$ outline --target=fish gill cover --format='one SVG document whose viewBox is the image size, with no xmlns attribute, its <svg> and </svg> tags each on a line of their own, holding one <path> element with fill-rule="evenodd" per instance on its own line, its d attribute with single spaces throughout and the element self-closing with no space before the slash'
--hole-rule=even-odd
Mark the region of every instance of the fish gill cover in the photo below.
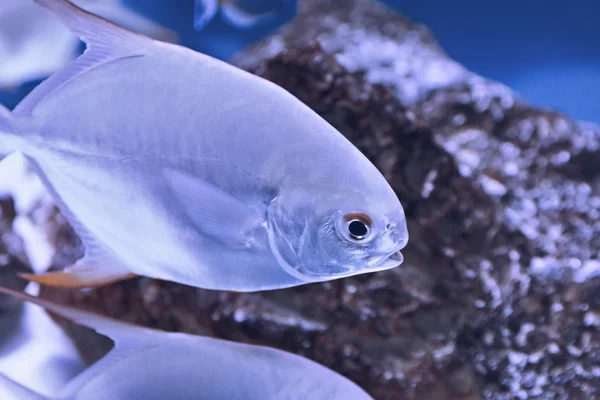
<svg viewBox="0 0 600 400">
<path fill-rule="evenodd" d="M 369 0 L 305 2 L 306 8 L 291 24 L 234 59 L 234 63 L 284 87 L 333 124 L 375 163 L 394 188 L 405 208 L 411 235 L 404 266 L 392 270 L 278 291 L 250 294 L 209 291 L 141 277 L 85 292 L 43 288 L 41 296 L 161 329 L 201 334 L 276 347 L 304 355 L 352 379 L 377 399 L 435 399 L 594 398 L 600 389 L 600 299 L 600 130 L 596 125 L 579 123 L 564 115 L 525 104 L 506 87 L 473 74 L 446 56 L 427 29 Z M 80 241 L 56 211 L 39 224 L 50 232 L 56 253 L 52 263 L 59 269 L 83 255 Z M 83 329 L 62 323 L 89 363 L 101 357 L 111 344 Z"/>
</svg>

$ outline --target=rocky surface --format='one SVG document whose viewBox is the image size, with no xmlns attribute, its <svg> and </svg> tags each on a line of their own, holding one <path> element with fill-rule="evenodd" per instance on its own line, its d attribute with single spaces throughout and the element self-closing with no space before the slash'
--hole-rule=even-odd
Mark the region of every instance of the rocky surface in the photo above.
<svg viewBox="0 0 600 400">
<path fill-rule="evenodd" d="M 446 56 L 427 29 L 369 0 L 305 0 L 300 16 L 273 36 L 251 48 L 233 62 L 286 88 L 337 127 L 381 169 L 404 204 L 411 237 L 404 266 L 393 270 L 285 290 L 251 294 L 210 291 L 141 278 L 87 291 L 43 289 L 41 295 L 144 325 L 273 346 L 307 356 L 349 377 L 378 399 L 512 399 L 516 398 L 587 399 L 600 397 L 600 129 L 575 122 L 565 116 L 521 103 L 508 88 L 470 73 Z M 55 267 L 67 266 L 82 254 L 81 244 L 59 214 L 48 220 L 56 248 Z M 98 359 L 111 343 L 81 328 L 65 325 L 88 361 Z"/>
</svg>

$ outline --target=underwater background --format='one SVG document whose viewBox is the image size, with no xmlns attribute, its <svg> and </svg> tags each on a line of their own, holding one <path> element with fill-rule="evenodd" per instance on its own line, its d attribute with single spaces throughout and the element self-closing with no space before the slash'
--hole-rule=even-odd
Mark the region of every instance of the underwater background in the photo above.
<svg viewBox="0 0 600 400">
<path fill-rule="evenodd" d="M 383 1 L 408 17 L 422 24 L 431 30 L 443 49 L 453 58 L 470 70 L 492 80 L 500 81 L 516 91 L 524 100 L 536 106 L 552 108 L 564 113 L 575 120 L 585 120 L 599 122 L 598 104 L 600 97 L 600 26 L 597 21 L 600 9 L 600 3 L 592 0 L 559 0 L 493 1 L 463 0 L 446 2 L 442 0 L 389 1 Z M 277 18 L 265 23 L 260 27 L 249 30 L 239 30 L 227 24 L 218 17 L 214 20 L 201 32 L 194 30 L 193 25 L 194 4 L 192 0 L 122 0 L 128 5 L 169 28 L 176 30 L 181 35 L 178 43 L 227 61 L 236 52 L 264 37 L 277 28 L 292 19 L 296 11 L 296 3 L 290 0 Z M 566 315 L 570 319 L 566 322 L 555 316 L 550 318 L 556 326 L 565 327 L 563 331 L 583 331 L 583 339 L 590 332 L 597 335 L 600 318 L 590 319 L 589 315 L 600 315 L 600 312 L 585 314 L 585 324 L 577 319 L 573 309 L 585 311 L 583 307 L 587 302 L 594 306 L 600 304 L 597 295 L 600 291 L 600 278 L 590 273 L 595 280 L 591 283 L 581 278 L 580 286 L 550 285 L 552 277 L 541 279 L 543 287 L 533 285 L 532 292 L 544 299 L 544 307 L 551 309 L 557 314 Z M 78 371 L 84 367 L 79 359 L 65 354 L 76 354 L 75 347 L 69 342 L 49 347 L 45 345 L 65 336 L 42 311 L 26 308 L 26 315 L 33 315 L 29 320 L 44 320 L 48 328 L 43 329 L 44 346 L 27 346 L 30 353 L 46 353 L 53 357 L 53 363 L 48 362 L 35 372 L 31 367 L 35 362 L 22 366 L 24 379 L 38 383 L 40 390 L 46 387 L 41 381 L 41 377 L 51 381 L 65 382 Z M 537 318 L 544 313 L 531 306 L 530 315 L 519 309 L 520 305 L 532 306 L 520 296 L 517 290 L 513 290 L 515 297 L 514 304 L 508 304 L 516 310 L 511 318 L 501 315 L 482 322 L 472 315 L 478 315 L 465 312 L 473 321 L 473 337 L 469 336 L 472 330 L 466 329 L 469 335 L 462 335 L 458 342 L 456 354 L 465 348 L 472 348 L 477 351 L 481 341 L 481 332 L 477 324 L 488 324 L 494 332 L 504 328 L 504 324 L 515 330 L 515 335 L 519 337 L 527 337 L 527 329 L 535 324 L 544 325 Z M 558 189 L 563 197 L 559 197 L 546 186 L 541 189 L 546 191 L 548 199 L 577 199 L 577 206 L 585 209 L 586 205 L 591 203 L 579 191 L 572 192 L 570 179 L 577 182 L 576 190 L 591 192 L 587 183 L 593 187 L 594 195 L 598 187 L 592 185 L 599 177 L 595 153 L 584 153 L 581 157 L 573 158 L 573 165 L 571 169 L 565 168 L 557 172 L 565 175 L 555 179 L 552 184 L 566 184 Z M 362 286 L 353 286 L 356 282 L 334 284 L 331 291 L 347 287 L 347 291 L 340 289 L 342 293 L 358 293 L 354 296 L 360 299 L 358 305 L 383 303 L 386 308 L 389 302 L 397 310 L 403 308 L 392 302 L 405 295 L 405 283 L 389 279 L 389 275 L 379 275 L 388 286 L 378 285 L 377 277 Z M 485 136 L 475 130 L 470 130 L 454 136 L 447 134 L 447 151 L 453 155 L 460 166 L 470 165 L 461 161 L 473 161 L 466 156 L 472 154 L 490 155 L 485 150 L 497 145 L 492 135 Z M 215 324 L 217 333 L 239 332 L 234 329 L 237 325 L 230 322 L 239 316 L 234 310 L 254 307 L 254 298 L 248 296 L 232 297 L 226 297 L 225 305 L 218 303 L 220 308 L 212 316 L 223 314 Z M 483 180 L 482 185 L 491 192 L 486 194 L 486 198 L 496 199 L 497 189 L 507 190 L 510 194 L 504 198 L 521 199 L 523 195 L 511 196 L 522 186 L 533 186 L 529 180 L 536 182 L 540 178 L 527 169 L 524 181 L 515 183 L 507 179 L 506 187 L 498 186 L 495 180 Z M 0 92 L 0 103 L 13 107 L 30 90 L 39 83 L 37 81 L 26 85 L 15 92 L 7 93 Z M 427 164 L 435 165 L 442 157 L 435 153 L 424 152 L 428 156 L 411 163 L 407 168 L 409 177 L 420 176 L 412 170 L 420 170 L 414 165 Z M 510 381 L 495 369 L 495 358 L 490 356 L 484 360 L 490 364 L 485 369 L 486 380 L 493 381 L 495 376 L 501 376 L 500 382 Z M 141 281 L 150 288 L 147 292 L 161 292 L 155 288 L 160 287 L 168 298 L 171 293 L 189 293 L 178 288 L 172 289 L 169 285 L 165 288 L 154 282 Z M 22 363 L 23 355 L 6 355 L 2 354 L 2 360 L 8 371 L 16 369 L 15 365 Z M 447 197 L 448 193 L 456 195 L 459 205 L 473 200 L 467 196 L 460 198 L 459 194 L 464 192 L 470 195 L 472 190 L 465 184 L 454 191 L 444 192 L 442 197 Z M 426 199 L 418 198 L 419 207 L 412 208 L 411 219 L 423 210 L 444 210 L 436 202 L 428 208 Z M 270 293 L 271 298 L 283 303 L 294 303 L 288 299 L 296 293 L 298 298 L 309 290 L 304 288 L 305 292 Z M 441 309 L 439 314 L 427 315 L 427 307 L 418 308 L 418 313 L 434 321 L 441 320 L 449 315 L 446 309 Z M 457 226 L 461 220 L 468 220 L 461 214 L 453 214 L 445 211 L 443 218 L 438 216 L 441 221 L 445 220 Z M 40 334 L 40 328 L 31 324 L 26 327 L 26 338 L 18 338 L 19 344 L 26 339 Z M 420 181 L 415 178 L 403 193 L 416 193 L 420 187 Z M 424 296 L 417 290 L 413 296 L 428 306 L 437 301 Z M 493 206 L 483 202 L 462 209 L 487 210 Z M 457 116 L 464 118 L 462 107 L 445 111 L 448 116 Z M 409 320 L 413 304 L 412 299 L 406 307 L 406 315 L 402 314 L 402 324 Z M 502 138 L 504 147 L 498 145 L 499 149 L 512 148 L 508 144 L 517 143 L 517 138 Z M 450 240 L 457 237 L 451 229 L 444 225 L 436 229 L 445 234 L 447 229 L 451 232 L 446 235 Z M 416 135 L 401 145 L 400 149 L 413 149 L 414 138 L 421 137 Z M 583 354 L 589 364 L 594 364 L 594 352 L 586 350 Z M 126 289 L 139 290 L 137 281 L 122 284 Z M 436 353 L 442 358 L 453 351 L 443 346 Z M 585 211 L 581 213 L 587 217 L 591 225 L 598 216 Z M 568 134 L 577 138 L 588 132 L 579 133 L 568 124 L 570 130 Z M 446 181 L 440 178 L 440 187 L 451 186 L 451 180 L 444 175 Z M 247 324 L 249 331 L 256 329 L 252 322 L 242 321 L 241 325 Z M 428 242 L 429 249 L 439 249 L 438 242 L 432 240 L 433 245 Z M 212 299 L 204 292 L 202 299 L 211 304 Z M 455 168 L 441 163 L 440 171 Z M 541 160 L 551 159 L 552 154 L 539 155 Z M 402 184 L 395 184 L 395 188 L 404 189 L 404 180 L 398 179 Z M 526 145 L 535 149 L 537 138 Z M 585 264 L 600 269 L 600 262 Z M 467 113 L 468 117 L 479 122 L 474 113 Z M 514 113 L 508 116 L 516 121 L 521 117 Z M 322 304 L 337 304 L 328 297 L 328 301 L 321 301 Z M 375 320 L 374 325 L 378 329 L 385 324 Z M 512 204 L 507 205 L 507 210 L 520 209 Z M 364 370 L 357 369 L 356 376 L 364 376 Z M 111 293 L 107 290 L 108 296 L 107 304 L 112 304 Z M 565 347 L 568 347 L 570 336 L 565 335 Z M 570 303 L 560 301 L 572 297 L 576 298 Z M 530 377 L 529 372 L 521 377 L 524 382 Z M 343 357 L 336 355 L 335 360 L 348 358 L 345 352 Z M 440 270 L 447 270 L 448 264 L 441 264 Z M 513 347 L 521 351 L 523 346 L 518 343 Z M 339 311 L 336 307 L 330 306 L 333 310 L 330 316 Z M 264 329 L 275 337 L 270 326 Z M 481 178 L 476 174 L 471 178 L 474 182 Z M 428 293 L 429 287 L 423 289 L 416 285 L 419 290 Z M 559 133 L 552 131 L 551 137 L 558 137 Z M 398 129 L 394 124 L 395 131 L 404 132 L 409 130 Z M 439 295 L 437 286 L 430 290 Z M 431 121 L 438 122 L 434 115 L 429 117 Z M 96 292 L 92 292 L 92 296 L 103 298 Z M 55 376 L 51 376 L 44 372 L 51 370 Z M 555 117 L 550 115 L 547 119 L 554 122 Z M 562 312 L 562 304 L 565 304 L 567 312 Z M 306 295 L 306 298 L 321 298 L 317 296 Z M 514 353 L 509 353 L 509 359 L 514 359 Z M 545 329 L 533 332 L 532 337 Z M 474 228 L 474 236 L 481 236 Z M 441 304 L 446 304 L 442 293 Z M 479 161 L 483 164 L 486 157 L 482 157 Z M 346 294 L 342 298 L 355 298 Z M 281 339 L 281 343 L 288 343 L 287 339 Z M 526 156 L 538 157 L 529 152 Z M 540 271 L 547 267 L 538 265 Z M 282 0 L 272 0 L 272 3 L 278 3 Z M 410 337 L 419 337 L 411 332 Z M 356 350 L 352 350 L 350 355 L 355 355 Z M 517 375 L 506 368 L 509 374 Z M 481 275 L 488 278 L 485 282 L 489 281 L 489 275 Z M 565 374 L 570 373 L 567 365 Z M 554 360 L 554 366 L 561 364 Z M 531 368 L 529 364 L 521 369 Z M 559 382 L 556 386 L 567 385 Z M 452 125 L 441 123 L 443 127 Z M 487 313 L 487 309 L 483 309 L 482 314 Z M 496 342 L 490 347 L 499 346 Z M 411 347 L 407 344 L 398 347 Z M 522 360 L 516 359 L 519 366 Z M 470 299 L 468 292 L 464 297 Z M 440 132 L 435 132 L 439 136 L 443 136 Z M 427 224 L 422 219 L 419 223 Z M 490 353 L 496 354 L 495 348 Z M 574 290 L 578 296 L 572 295 Z M 500 181 L 506 177 L 500 176 Z M 430 276 L 436 276 L 437 271 Z M 408 154 L 418 153 L 409 151 Z M 514 348 L 507 345 L 510 350 Z M 473 168 L 478 173 L 479 169 Z M 537 297 L 532 296 L 537 302 Z"/>
<path fill-rule="evenodd" d="M 490 79 L 500 81 L 513 89 L 527 101 L 542 107 L 550 107 L 570 115 L 576 119 L 599 122 L 600 84 L 600 2 L 593 0 L 532 0 L 520 1 L 464 0 L 452 1 L 430 0 L 409 1 L 387 0 L 385 3 L 412 19 L 429 27 L 449 55 L 472 71 Z M 124 3 L 179 33 L 181 44 L 221 59 L 226 59 L 249 44 L 261 39 L 278 27 L 292 19 L 296 11 L 296 1 L 286 1 L 276 18 L 267 21 L 253 29 L 240 31 L 227 24 L 218 16 L 201 33 L 193 29 L 194 4 L 192 0 L 125 0 Z M 0 102 L 10 107 L 35 86 L 35 82 L 14 93 L 0 93 Z M 281 0 L 262 1 L 267 7 L 269 3 L 280 4 Z"/>
</svg>

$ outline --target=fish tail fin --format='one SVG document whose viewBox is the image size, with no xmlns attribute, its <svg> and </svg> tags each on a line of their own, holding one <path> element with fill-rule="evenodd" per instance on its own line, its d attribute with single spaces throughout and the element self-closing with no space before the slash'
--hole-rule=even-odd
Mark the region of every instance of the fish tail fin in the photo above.
<svg viewBox="0 0 600 400">
<path fill-rule="evenodd" d="M 5 397 L 10 399 L 29 400 L 47 400 L 48 398 L 41 395 L 25 387 L 4 375 L 0 373 L 0 391 L 9 397 Z"/>
</svg>

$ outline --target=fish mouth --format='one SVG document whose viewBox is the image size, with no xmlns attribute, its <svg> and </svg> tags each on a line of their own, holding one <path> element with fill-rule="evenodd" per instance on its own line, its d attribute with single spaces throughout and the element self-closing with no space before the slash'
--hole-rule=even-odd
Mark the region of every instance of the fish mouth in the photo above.
<svg viewBox="0 0 600 400">
<path fill-rule="evenodd" d="M 394 268 L 402 264 L 404 259 L 404 258 L 400 250 L 395 250 L 382 257 L 380 260 L 375 266 L 370 269 L 372 271 L 377 271 Z"/>
</svg>

